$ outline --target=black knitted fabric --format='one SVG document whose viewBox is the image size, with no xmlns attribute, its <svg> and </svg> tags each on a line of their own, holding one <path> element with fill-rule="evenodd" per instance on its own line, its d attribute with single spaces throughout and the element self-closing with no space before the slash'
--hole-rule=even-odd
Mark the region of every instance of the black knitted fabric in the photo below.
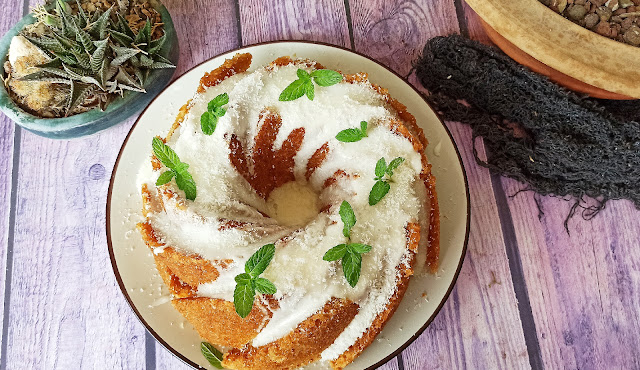
<svg viewBox="0 0 640 370">
<path fill-rule="evenodd" d="M 431 93 L 428 98 L 445 120 L 459 121 L 472 126 L 474 139 L 482 136 L 487 152 L 487 162 L 480 160 L 475 152 L 477 162 L 496 172 L 527 184 L 527 188 L 544 195 L 550 194 L 575 200 L 569 219 L 582 206 L 582 217 L 590 218 L 599 212 L 608 200 L 624 198 L 631 199 L 640 210 L 640 105 L 638 101 L 618 102 L 588 99 L 566 90 L 521 66 L 498 50 L 456 35 L 433 38 L 428 42 L 415 66 L 418 79 Z"/>
</svg>

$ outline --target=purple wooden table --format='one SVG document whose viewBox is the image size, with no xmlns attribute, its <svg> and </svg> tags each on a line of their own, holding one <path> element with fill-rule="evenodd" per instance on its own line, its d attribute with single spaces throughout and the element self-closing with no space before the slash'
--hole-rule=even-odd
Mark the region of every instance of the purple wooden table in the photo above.
<svg viewBox="0 0 640 370">
<path fill-rule="evenodd" d="M 470 128 L 459 123 L 447 122 L 464 159 L 471 193 L 471 232 L 467 256 L 455 289 L 439 315 L 421 337 L 382 369 L 525 368 L 640 368 L 640 212 L 628 201 L 614 201 L 590 223 L 577 217 L 570 221 L 571 236 L 563 231 L 563 221 L 571 204 L 558 199 L 525 193 L 512 197 L 523 184 L 493 175 L 473 160 Z M 105 233 L 105 206 L 109 177 L 120 147 L 133 120 L 83 140 L 59 141 L 44 139 L 20 129 L 4 116 L 0 116 L 0 260 L 0 308 L 3 312 L 0 369 L 184 369 L 188 368 L 147 334 L 118 289 L 108 257 Z M 316 40 L 347 47 L 375 58 L 405 76 L 427 40 L 433 36 L 458 33 L 485 40 L 474 13 L 460 0 L 424 0 L 410 1 L 364 0 L 266 1 L 253 0 L 164 0 L 176 24 L 182 53 L 176 76 L 212 56 L 240 46 L 276 39 Z M 5 32 L 36 3 L 28 0 L 1 0 L 0 34 Z M 540 204 L 544 214 L 539 214 L 536 202 Z"/>
</svg>

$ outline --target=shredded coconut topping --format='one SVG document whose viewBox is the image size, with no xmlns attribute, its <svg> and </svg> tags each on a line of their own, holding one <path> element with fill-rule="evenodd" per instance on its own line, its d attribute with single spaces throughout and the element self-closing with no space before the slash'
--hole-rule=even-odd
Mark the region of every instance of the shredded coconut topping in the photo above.
<svg viewBox="0 0 640 370">
<path fill-rule="evenodd" d="M 294 101 L 280 102 L 278 97 L 285 87 L 296 79 L 297 66 L 290 65 L 269 70 L 262 69 L 233 76 L 195 96 L 187 117 L 168 143 L 189 167 L 198 188 L 197 198 L 182 208 L 175 202 L 184 202 L 181 197 L 165 200 L 166 212 L 151 213 L 149 221 L 163 242 L 185 252 L 197 254 L 209 260 L 231 259 L 235 262 L 221 272 L 218 280 L 198 286 L 198 296 L 233 300 L 234 277 L 243 271 L 246 260 L 259 248 L 268 243 L 276 242 L 276 255 L 263 275 L 275 284 L 280 307 L 252 343 L 255 347 L 267 344 L 286 335 L 308 317 L 320 310 L 332 297 L 346 298 L 360 305 L 358 314 L 330 347 L 322 353 L 322 360 L 334 360 L 346 351 L 371 325 L 376 316 L 385 309 L 397 286 L 397 267 L 408 260 L 406 224 L 418 221 L 424 228 L 428 223 L 424 207 L 426 196 L 420 174 L 422 169 L 421 158 L 408 140 L 390 130 L 389 121 L 398 117 L 369 83 L 341 83 L 328 87 L 316 87 L 313 102 L 304 96 Z M 257 134 L 265 120 L 259 117 L 265 108 L 280 115 L 282 124 L 274 142 L 274 150 L 279 149 L 293 130 L 303 127 L 305 131 L 303 142 L 294 159 L 294 171 L 298 190 L 277 196 L 290 204 L 275 205 L 261 198 L 230 162 L 229 140 L 234 134 L 245 144 L 245 150 L 251 157 Z M 339 204 L 346 199 L 353 207 L 358 222 L 352 230 L 352 242 L 372 245 L 372 251 L 363 255 L 361 277 L 353 289 L 345 279 L 339 262 L 326 262 L 321 258 L 328 249 L 347 241 L 342 232 L 343 225 L 338 212 Z M 376 206 L 368 206 L 368 195 L 375 182 L 374 167 L 382 156 L 389 160 L 403 156 L 406 160 L 395 172 L 389 193 Z M 200 118 L 210 100 L 224 92 L 228 93 L 227 113 L 219 119 L 215 132 L 209 137 L 200 130 Z M 296 225 L 295 215 L 274 214 L 274 207 L 296 213 L 295 198 L 303 193 L 301 204 L 318 206 L 305 225 Z M 355 143 L 340 142 L 334 138 L 340 130 L 359 127 L 361 121 L 368 121 L 368 136 Z M 329 149 L 326 157 L 307 182 L 305 175 L 309 158 L 326 143 Z M 141 170 L 137 180 L 153 189 L 160 171 Z M 339 169 L 346 174 L 329 186 L 323 186 Z M 223 227 L 226 219 L 245 223 L 239 227 Z M 168 186 L 178 194 L 183 195 L 172 181 Z M 294 222 L 279 222 L 284 217 Z"/>
</svg>

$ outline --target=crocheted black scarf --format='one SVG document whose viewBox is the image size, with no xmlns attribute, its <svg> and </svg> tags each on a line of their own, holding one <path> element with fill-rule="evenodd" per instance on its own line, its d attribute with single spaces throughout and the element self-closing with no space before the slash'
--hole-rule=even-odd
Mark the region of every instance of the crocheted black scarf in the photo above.
<svg viewBox="0 0 640 370">
<path fill-rule="evenodd" d="M 582 207 L 582 217 L 590 219 L 603 209 L 607 201 L 622 198 L 631 199 L 640 210 L 640 105 L 638 101 L 611 101 L 588 99 L 566 90 L 521 66 L 498 50 L 456 35 L 432 38 L 426 45 L 422 55 L 414 66 L 419 80 L 431 93 L 427 98 L 436 108 L 445 120 L 459 121 L 470 125 L 473 129 L 474 151 L 478 163 L 502 175 L 516 179 L 526 184 L 525 190 L 533 190 L 544 195 L 553 195 L 572 199 L 574 204 L 565 224 L 575 213 L 578 207 Z M 487 161 L 479 160 L 475 147 L 476 137 L 482 137 L 487 151 Z"/>
</svg>

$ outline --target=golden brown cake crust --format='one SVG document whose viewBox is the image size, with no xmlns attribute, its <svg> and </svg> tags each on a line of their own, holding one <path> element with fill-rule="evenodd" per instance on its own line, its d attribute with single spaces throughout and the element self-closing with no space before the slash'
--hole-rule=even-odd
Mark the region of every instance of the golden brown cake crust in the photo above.
<svg viewBox="0 0 640 370">
<path fill-rule="evenodd" d="M 413 274 L 413 266 L 420 238 L 420 225 L 413 223 L 406 226 L 407 245 L 412 257 L 410 265 L 404 265 L 398 266 L 398 283 L 397 288 L 387 305 L 384 311 L 378 314 L 369 328 L 351 347 L 335 360 L 331 361 L 331 365 L 334 370 L 340 370 L 350 363 L 365 349 L 369 346 L 384 327 L 387 321 L 393 314 L 399 305 L 408 287 L 410 278 Z"/>
<path fill-rule="evenodd" d="M 196 255 L 188 255 L 160 242 L 148 222 L 142 222 L 138 227 L 145 242 L 152 249 L 163 246 L 163 252 L 154 256 L 159 273 L 174 295 L 173 306 L 191 323 L 202 337 L 213 344 L 235 347 L 225 354 L 223 365 L 231 369 L 289 369 L 299 367 L 319 359 L 322 352 L 329 347 L 357 314 L 358 305 L 345 299 L 333 298 L 318 312 L 299 324 L 297 328 L 286 336 L 266 345 L 257 348 L 248 344 L 269 321 L 278 304 L 271 296 L 263 296 L 245 320 L 238 317 L 232 302 L 196 296 L 198 285 L 215 280 L 219 275 L 218 268 L 224 268 L 229 261 L 208 261 Z M 278 151 L 272 147 L 281 124 L 279 115 L 266 109 L 262 115 L 263 122 L 256 139 L 256 145 L 251 156 L 246 155 L 241 139 L 234 135 L 229 138 L 230 158 L 232 164 L 258 194 L 265 199 L 277 187 L 295 179 L 293 172 L 293 160 L 304 138 L 304 128 L 293 130 Z M 428 232 L 427 266 L 435 272 L 439 253 L 439 217 L 435 181 L 424 152 L 427 142 L 415 119 L 403 105 L 389 95 L 386 89 L 372 85 L 402 120 L 389 120 L 389 128 L 395 133 L 407 138 L 422 158 L 423 169 L 421 174 L 430 202 L 430 226 Z M 397 308 L 408 286 L 421 234 L 420 226 L 414 222 L 406 226 L 407 247 L 410 261 L 397 267 L 398 284 L 396 290 L 383 312 L 379 314 L 366 332 L 346 351 L 330 364 L 335 369 L 341 369 L 355 359 L 374 339 Z M 251 54 L 237 54 L 217 69 L 208 73 L 201 79 L 198 93 L 237 73 L 245 72 L 251 64 Z M 163 197 L 173 198 L 166 188 L 159 187 L 161 195 L 153 197 L 144 184 L 142 191 L 144 215 L 164 209 Z M 322 163 L 330 151 L 326 142 L 309 159 L 305 175 L 307 180 Z M 270 64 L 267 69 L 296 63 L 322 69 L 321 65 L 311 61 L 295 61 L 288 57 L 280 57 Z M 190 100 L 182 107 L 165 141 L 169 139 L 184 120 L 191 106 Z M 332 186 L 340 177 L 358 176 L 339 170 L 324 181 L 324 187 Z M 344 75 L 346 83 L 368 82 L 367 74 L 361 73 L 353 75 Z M 251 227 L 233 220 L 222 220 L 224 228 Z M 155 171 L 161 168 L 159 161 L 153 156 L 152 161 Z M 178 199 L 178 209 L 187 206 Z M 329 210 L 327 204 L 321 211 Z M 313 337 L 307 334 L 313 329 Z"/>
<path fill-rule="evenodd" d="M 228 351 L 224 356 L 223 366 L 229 369 L 257 370 L 262 369 L 293 369 L 310 363 L 319 359 L 322 351 L 330 346 L 356 315 L 358 311 L 358 305 L 346 299 L 334 298 L 326 303 L 322 309 L 302 322 L 290 333 L 284 337 L 266 345 L 257 348 L 250 345 Z"/>
<path fill-rule="evenodd" d="M 233 303 L 219 299 L 199 297 L 191 297 L 171 300 L 173 305 L 194 327 L 200 335 L 205 340 L 216 345 L 235 347 L 241 347 L 255 337 L 272 316 L 269 304 L 257 299 L 251 312 L 246 318 L 242 319 L 236 312 Z"/>
</svg>

